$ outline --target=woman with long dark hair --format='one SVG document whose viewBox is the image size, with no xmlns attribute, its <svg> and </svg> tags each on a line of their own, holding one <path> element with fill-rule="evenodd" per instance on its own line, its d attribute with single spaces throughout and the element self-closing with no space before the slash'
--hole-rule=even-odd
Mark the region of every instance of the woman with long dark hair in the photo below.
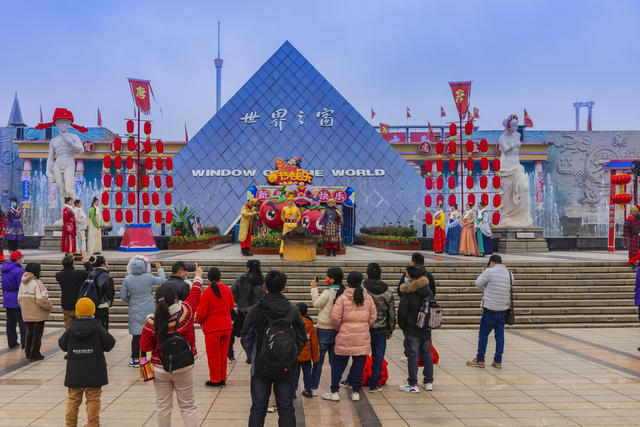
<svg viewBox="0 0 640 427">
<path fill-rule="evenodd" d="M 208 278 L 211 286 L 204 290 L 202 297 L 197 309 L 196 322 L 200 324 L 205 335 L 205 342 L 210 376 L 210 380 L 204 384 L 211 387 L 226 386 L 227 370 L 227 357 L 232 328 L 231 312 L 234 307 L 234 300 L 230 289 L 220 281 L 221 273 L 217 267 L 211 267 L 208 272 Z"/>
<path fill-rule="evenodd" d="M 21 282 L 18 294 L 18 299 L 22 312 L 22 317 L 26 327 L 26 341 L 25 350 L 26 358 L 30 361 L 44 360 L 44 356 L 40 353 L 42 335 L 43 335 L 45 321 L 49 319 L 49 316 L 53 306 L 48 298 L 47 290 L 40 279 L 41 267 L 39 263 L 29 263 L 26 267 Z"/>
<path fill-rule="evenodd" d="M 197 354 L 195 338 L 194 323 L 195 311 L 199 304 L 202 290 L 202 269 L 196 264 L 195 276 L 188 297 L 180 303 L 175 291 L 170 285 L 164 284 L 157 289 L 155 297 L 156 305 L 154 314 L 148 318 L 143 328 L 140 343 L 141 350 L 145 352 L 152 351 L 151 363 L 154 369 L 154 383 L 156 394 L 157 410 L 156 408 L 158 426 L 167 427 L 171 425 L 171 412 L 174 389 L 182 415 L 184 426 L 189 427 L 198 426 L 198 417 L 194 387 L 195 383 L 194 366 L 193 364 L 169 372 L 165 371 L 161 359 L 163 345 L 168 335 L 176 333 L 184 337 L 191 349 L 194 356 Z"/>
<path fill-rule="evenodd" d="M 262 274 L 260 260 L 252 259 L 246 262 L 246 272 L 241 275 L 230 288 L 238 311 L 233 313 L 233 331 L 230 340 L 228 354 L 229 360 L 235 360 L 233 348 L 235 337 L 239 337 L 243 327 L 246 315 L 252 306 L 256 304 L 265 294 L 263 286 L 264 282 L 264 276 Z M 246 362 L 250 364 L 249 355 Z"/>
</svg>

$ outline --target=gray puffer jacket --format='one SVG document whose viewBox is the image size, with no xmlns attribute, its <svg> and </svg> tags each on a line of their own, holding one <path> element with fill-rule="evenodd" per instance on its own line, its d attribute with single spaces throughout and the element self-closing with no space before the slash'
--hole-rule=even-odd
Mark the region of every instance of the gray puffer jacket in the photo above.
<svg viewBox="0 0 640 427">
<path fill-rule="evenodd" d="M 394 298 L 392 291 L 385 282 L 379 280 L 365 279 L 363 286 L 372 297 L 376 307 L 377 313 L 376 321 L 370 327 L 370 332 L 376 334 L 393 332 L 396 325 L 396 318 Z"/>
<path fill-rule="evenodd" d="M 153 286 L 162 284 L 165 279 L 165 272 L 161 267 L 158 271 L 158 277 L 154 276 L 148 272 L 150 270 L 149 265 L 145 258 L 140 256 L 134 256 L 130 261 L 127 269 L 129 273 L 124 279 L 120 291 L 120 298 L 129 304 L 129 332 L 133 335 L 141 335 L 143 327 L 147 319 L 148 315 L 154 313 L 155 309 L 155 305 L 153 297 Z"/>
<path fill-rule="evenodd" d="M 511 274 L 504 264 L 496 264 L 495 266 L 485 269 L 481 275 L 476 279 L 475 286 L 483 289 L 483 295 L 481 307 L 494 311 L 506 311 L 510 306 L 510 302 L 511 282 L 512 278 Z"/>
</svg>

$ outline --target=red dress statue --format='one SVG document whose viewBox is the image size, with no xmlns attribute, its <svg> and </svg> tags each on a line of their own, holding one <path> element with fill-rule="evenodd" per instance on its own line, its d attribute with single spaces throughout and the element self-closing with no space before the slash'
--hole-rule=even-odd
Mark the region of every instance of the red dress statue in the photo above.
<svg viewBox="0 0 640 427">
<path fill-rule="evenodd" d="M 75 253 L 76 249 L 76 224 L 75 217 L 71 208 L 69 205 L 65 204 L 63 211 L 63 223 L 62 234 L 61 251 L 68 254 Z"/>
</svg>

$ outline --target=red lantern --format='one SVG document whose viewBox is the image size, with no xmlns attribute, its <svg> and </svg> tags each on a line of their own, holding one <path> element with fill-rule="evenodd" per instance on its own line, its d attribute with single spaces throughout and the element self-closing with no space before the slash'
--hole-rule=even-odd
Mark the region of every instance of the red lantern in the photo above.
<svg viewBox="0 0 640 427">
<path fill-rule="evenodd" d="M 495 211 L 493 214 L 492 219 L 493 225 L 496 226 L 499 224 L 500 220 L 500 215 L 499 211 Z"/>
<path fill-rule="evenodd" d="M 456 152 L 456 144 L 454 141 L 450 141 L 448 144 L 448 152 L 450 155 L 454 155 Z"/>
<path fill-rule="evenodd" d="M 123 193 L 118 191 L 118 192 L 115 193 L 115 202 L 118 207 L 121 207 L 123 203 Z"/>
<path fill-rule="evenodd" d="M 467 158 L 466 162 L 466 166 L 469 172 L 472 172 L 474 168 L 474 162 L 473 158 Z"/>
<path fill-rule="evenodd" d="M 156 151 L 160 154 L 162 154 L 164 151 L 164 145 L 162 141 L 161 140 L 157 140 L 159 141 L 156 141 Z"/>
<path fill-rule="evenodd" d="M 487 188 L 488 184 L 488 179 L 486 175 L 482 175 L 480 178 L 479 182 L 480 186 L 481 189 L 484 190 Z"/>
<path fill-rule="evenodd" d="M 129 208 L 125 213 L 125 217 L 127 224 L 129 224 L 133 222 L 133 213 Z"/>
<path fill-rule="evenodd" d="M 486 157 L 482 157 L 480 161 L 481 170 L 486 171 L 489 167 L 489 162 L 487 158 Z"/>
<path fill-rule="evenodd" d="M 441 191 L 443 189 L 444 185 L 444 180 L 442 176 L 438 176 L 436 179 L 436 187 L 438 191 Z"/>
<path fill-rule="evenodd" d="M 149 135 L 151 132 L 151 124 L 149 121 L 145 121 L 143 128 L 144 132 L 145 135 Z"/>
<path fill-rule="evenodd" d="M 169 172 L 171 172 L 173 168 L 173 162 L 172 158 L 166 158 L 165 162 L 166 168 Z"/>
<path fill-rule="evenodd" d="M 493 204 L 495 208 L 498 208 L 501 204 L 501 195 L 499 194 L 495 194 L 493 198 Z"/>
<path fill-rule="evenodd" d="M 465 124 L 465 134 L 468 136 L 472 134 L 473 130 L 473 122 L 471 121 L 467 121 Z"/>
<path fill-rule="evenodd" d="M 426 159 L 424 164 L 425 172 L 426 173 L 430 173 L 432 170 L 432 162 L 430 159 Z"/>
<path fill-rule="evenodd" d="M 143 192 L 141 198 L 142 196 L 142 202 L 145 208 L 149 205 L 150 201 L 150 198 L 149 193 L 145 192 Z"/>
<path fill-rule="evenodd" d="M 155 221 L 158 225 L 159 224 L 162 222 L 162 212 L 160 210 L 156 210 L 155 213 Z"/>
<path fill-rule="evenodd" d="M 486 207 L 489 203 L 489 197 L 487 193 L 483 193 L 481 196 L 481 200 L 484 204 Z"/>
<path fill-rule="evenodd" d="M 136 185 L 136 179 L 135 175 L 131 174 L 130 174 L 127 179 L 128 185 L 132 190 Z"/>
<path fill-rule="evenodd" d="M 129 192 L 128 195 L 128 201 L 129 205 L 134 206 L 135 204 L 136 198 L 136 194 L 133 192 Z"/>
<path fill-rule="evenodd" d="M 444 168 L 443 160 L 441 159 L 437 159 L 436 162 L 436 168 L 439 173 L 442 173 Z"/>
<path fill-rule="evenodd" d="M 425 207 L 429 208 L 432 204 L 432 199 L 431 195 L 427 194 L 428 195 L 425 195 L 424 201 Z"/>
<path fill-rule="evenodd" d="M 159 202 L 159 194 L 157 192 L 153 192 L 155 193 L 152 193 L 151 199 L 154 206 L 158 206 Z"/>
<path fill-rule="evenodd" d="M 116 174 L 115 177 L 115 183 L 117 188 L 119 189 L 123 186 L 124 182 L 124 178 L 122 174 Z"/>
<path fill-rule="evenodd" d="M 112 182 L 111 175 L 109 174 L 105 174 L 103 177 L 103 186 L 108 189 L 109 188 L 111 187 Z"/>
<path fill-rule="evenodd" d="M 449 126 L 449 130 L 450 136 L 455 136 L 457 133 L 457 128 L 456 124 L 452 122 Z"/>
<path fill-rule="evenodd" d="M 441 141 L 437 141 L 436 146 L 436 151 L 437 155 L 442 155 L 444 151 L 444 143 Z"/>
<path fill-rule="evenodd" d="M 479 147 L 480 151 L 484 153 L 486 153 L 488 150 L 488 143 L 486 139 L 482 139 L 480 142 Z"/>
<path fill-rule="evenodd" d="M 109 198 L 109 193 L 106 191 L 104 191 L 101 196 L 101 200 L 103 205 L 105 205 L 105 206 L 109 204 L 110 196 Z"/>
<path fill-rule="evenodd" d="M 144 224 L 145 223 L 149 223 L 150 221 L 150 216 L 151 216 L 149 211 L 148 210 L 144 210 L 142 216 Z"/>
<path fill-rule="evenodd" d="M 615 185 L 625 185 L 631 181 L 631 176 L 628 174 L 623 173 L 619 173 L 611 177 L 611 183 Z"/>
<path fill-rule="evenodd" d="M 114 151 L 117 153 L 119 153 L 122 147 L 122 142 L 120 137 L 116 137 L 115 139 L 114 137 L 113 145 Z"/>
<path fill-rule="evenodd" d="M 149 187 L 150 183 L 150 179 L 149 175 L 146 174 L 142 176 L 142 186 L 144 189 L 145 190 Z"/>
<path fill-rule="evenodd" d="M 456 186 L 456 181 L 455 177 L 450 175 L 448 178 L 448 187 L 453 190 Z"/>
<path fill-rule="evenodd" d="M 126 167 L 127 170 L 130 171 L 133 169 L 133 159 L 131 156 L 127 156 L 125 161 Z"/>
<path fill-rule="evenodd" d="M 500 177 L 496 175 L 495 177 L 494 175 L 492 182 L 495 189 L 499 189 L 500 187 Z"/>
<path fill-rule="evenodd" d="M 448 198 L 448 205 L 451 206 L 455 205 L 456 203 L 456 196 L 454 194 L 450 194 Z"/>
<path fill-rule="evenodd" d="M 168 175 L 169 176 L 166 176 L 165 180 L 167 188 L 170 189 L 173 187 L 173 180 L 172 176 Z"/>
<path fill-rule="evenodd" d="M 127 142 L 127 149 L 131 152 L 133 152 L 135 150 L 136 146 L 134 138 L 129 138 Z"/>
<path fill-rule="evenodd" d="M 110 220 L 110 212 L 108 209 L 104 209 L 102 212 L 102 217 L 103 221 L 107 224 L 109 224 Z"/>
<path fill-rule="evenodd" d="M 473 206 L 475 206 L 476 201 L 475 197 L 476 196 L 472 193 L 468 195 L 468 203 L 472 205 Z"/>
<path fill-rule="evenodd" d="M 472 189 L 474 185 L 474 180 L 473 176 L 468 175 L 466 179 L 466 185 L 468 189 Z"/>
<path fill-rule="evenodd" d="M 168 207 L 170 207 L 172 203 L 172 194 L 168 192 L 164 194 L 165 204 Z"/>
<path fill-rule="evenodd" d="M 159 157 L 155 159 L 156 167 L 156 172 L 158 172 L 162 170 L 163 168 L 163 159 Z"/>
<path fill-rule="evenodd" d="M 427 190 L 432 190 L 433 186 L 433 182 L 432 178 L 428 177 L 426 177 L 425 180 L 425 186 Z"/>
<path fill-rule="evenodd" d="M 165 219 L 166 224 L 171 224 L 173 215 L 171 210 L 169 210 L 166 212 Z"/>
<path fill-rule="evenodd" d="M 121 209 L 118 209 L 117 211 L 116 209 L 115 216 L 116 221 L 119 225 L 123 220 L 123 213 Z"/>
<path fill-rule="evenodd" d="M 149 140 L 145 140 L 143 146 L 144 146 L 144 150 L 146 153 L 150 153 L 152 149 L 152 146 L 150 141 Z"/>
<path fill-rule="evenodd" d="M 126 124 L 127 133 L 132 134 L 134 130 L 134 125 L 133 120 L 128 120 Z"/>
<path fill-rule="evenodd" d="M 145 169 L 148 171 L 152 169 L 153 167 L 153 159 L 149 157 L 148 156 L 145 160 Z"/>
<path fill-rule="evenodd" d="M 161 177 L 157 175 L 155 176 L 154 177 L 154 182 L 156 189 L 159 189 L 162 185 Z"/>
<path fill-rule="evenodd" d="M 499 158 L 497 158 L 493 160 L 493 168 L 494 172 L 496 172 L 500 171 L 501 163 Z"/>
<path fill-rule="evenodd" d="M 103 165 L 104 169 L 109 170 L 111 167 L 111 158 L 109 155 L 105 155 L 104 159 L 103 160 Z"/>
<path fill-rule="evenodd" d="M 467 153 L 472 153 L 474 150 L 474 142 L 471 140 L 467 140 L 465 145 Z"/>
<path fill-rule="evenodd" d="M 425 215 L 425 221 L 428 226 L 431 226 L 433 222 L 433 218 L 431 212 L 426 212 Z"/>
<path fill-rule="evenodd" d="M 121 156 L 116 156 L 114 159 L 114 165 L 115 169 L 119 171 L 122 167 L 122 160 Z"/>
<path fill-rule="evenodd" d="M 456 163 L 454 159 L 450 159 L 448 163 L 449 169 L 452 173 L 456 171 Z"/>
<path fill-rule="evenodd" d="M 625 193 L 621 193 L 617 194 L 614 194 L 611 198 L 611 199 L 614 204 L 625 205 L 631 202 L 632 198 L 631 194 Z"/>
</svg>

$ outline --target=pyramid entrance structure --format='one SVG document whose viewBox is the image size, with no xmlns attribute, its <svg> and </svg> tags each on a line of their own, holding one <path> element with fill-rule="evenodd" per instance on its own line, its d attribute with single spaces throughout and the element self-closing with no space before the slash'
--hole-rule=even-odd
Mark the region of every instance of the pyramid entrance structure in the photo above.
<svg viewBox="0 0 640 427">
<path fill-rule="evenodd" d="M 174 157 L 174 197 L 197 211 L 203 225 L 218 226 L 224 232 L 237 221 L 241 207 L 247 200 L 247 190 L 250 186 L 267 184 L 266 175 L 273 170 L 276 158 L 302 157 L 302 168 L 314 173 L 313 185 L 326 186 L 349 186 L 354 189 L 356 228 L 386 224 L 408 225 L 413 220 L 417 229 L 424 217 L 424 181 L 414 168 L 403 159 L 293 45 L 286 41 Z"/>
</svg>

